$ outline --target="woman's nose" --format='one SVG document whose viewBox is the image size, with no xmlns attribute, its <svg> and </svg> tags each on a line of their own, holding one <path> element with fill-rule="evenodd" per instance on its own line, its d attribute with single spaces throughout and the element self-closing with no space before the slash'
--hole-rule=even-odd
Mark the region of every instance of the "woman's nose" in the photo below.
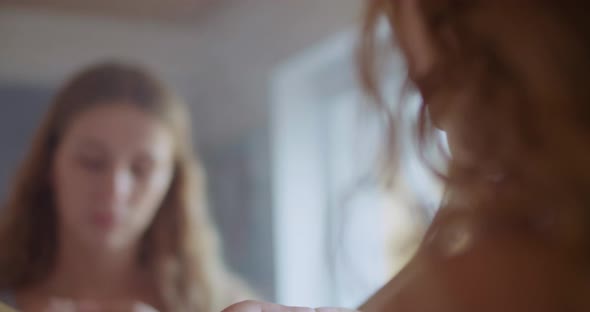
<svg viewBox="0 0 590 312">
<path fill-rule="evenodd" d="M 105 202 L 116 203 L 120 203 L 126 201 L 130 194 L 132 189 L 133 183 L 133 179 L 131 171 L 128 169 L 120 167 L 112 168 L 106 176 L 103 183 L 103 194 Z"/>
</svg>

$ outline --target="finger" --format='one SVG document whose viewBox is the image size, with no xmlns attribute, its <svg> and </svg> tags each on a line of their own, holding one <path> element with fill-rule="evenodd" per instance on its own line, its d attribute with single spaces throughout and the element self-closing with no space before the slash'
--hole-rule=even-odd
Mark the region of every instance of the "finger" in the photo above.
<svg viewBox="0 0 590 312">
<path fill-rule="evenodd" d="M 265 302 L 253 301 L 245 301 L 232 305 L 221 312 L 314 312 L 315 310 L 310 308 L 296 307 L 288 307 L 270 303 Z"/>
<path fill-rule="evenodd" d="M 316 309 L 300 307 L 288 307 L 270 303 L 255 301 L 245 301 L 231 306 L 222 312 L 354 312 L 355 310 L 346 309 L 342 308 L 322 308 Z"/>
</svg>

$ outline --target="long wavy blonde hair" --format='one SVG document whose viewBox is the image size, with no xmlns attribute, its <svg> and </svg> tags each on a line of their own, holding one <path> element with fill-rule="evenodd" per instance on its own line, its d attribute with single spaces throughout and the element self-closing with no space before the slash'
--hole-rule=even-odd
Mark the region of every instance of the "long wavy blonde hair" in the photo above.
<svg viewBox="0 0 590 312">
<path fill-rule="evenodd" d="M 584 231 L 590 218 L 590 129 L 590 94 L 587 76 L 590 70 L 590 20 L 587 15 L 590 3 L 582 1 L 532 1 L 526 3 L 552 15 L 554 21 L 576 48 L 555 56 L 568 87 L 570 101 L 537 103 L 533 99 L 523 80 L 502 57 L 494 43 L 475 31 L 470 8 L 489 2 L 456 0 L 444 1 L 417 0 L 420 17 L 437 53 L 437 63 L 431 72 L 420 76 L 410 66 L 408 70 L 407 89 L 419 91 L 423 97 L 418 120 L 413 126 L 417 134 L 416 146 L 422 153 L 424 162 L 432 169 L 446 186 L 453 205 L 508 210 L 537 210 L 562 208 L 573 213 L 577 230 Z M 400 149 L 397 130 L 401 122 L 398 112 L 381 97 L 383 87 L 380 75 L 382 61 L 379 56 L 381 40 L 376 32 L 382 22 L 387 22 L 394 31 L 388 42 L 408 57 L 398 38 L 409 29 L 400 24 L 400 4 L 405 1 L 385 0 L 368 0 L 363 33 L 358 56 L 361 81 L 364 88 L 377 105 L 378 109 L 387 115 L 391 131 L 388 144 L 389 168 L 395 167 Z M 428 95 L 434 93 L 451 95 L 459 89 L 471 92 L 473 101 L 462 103 L 449 96 L 442 105 L 443 110 L 459 110 L 462 116 L 457 144 L 467 149 L 467 157 L 447 157 L 448 165 L 443 171 L 425 155 L 439 140 L 429 110 Z M 512 13 L 526 14 L 526 7 L 519 1 L 501 3 L 510 7 Z M 495 183 L 499 174 L 502 178 L 502 184 Z"/>
<path fill-rule="evenodd" d="M 33 286 L 47 278 L 54 268 L 58 246 L 57 235 L 57 219 L 53 192 L 49 176 L 56 149 L 68 126 L 79 114 L 97 105 L 114 100 L 121 100 L 156 117 L 168 127 L 173 134 L 175 142 L 173 177 L 169 190 L 151 225 L 143 237 L 141 252 L 137 256 L 138 265 L 142 265 L 153 273 L 154 281 L 167 311 L 213 311 L 230 302 L 227 293 L 232 286 L 228 284 L 233 278 L 224 268 L 220 255 L 218 237 L 207 211 L 203 170 L 194 153 L 191 125 L 186 105 L 150 73 L 137 66 L 113 62 L 109 62 L 90 67 L 75 76 L 59 91 L 35 136 L 26 158 L 18 170 L 0 219 L 0 289 L 18 290 Z"/>
</svg>

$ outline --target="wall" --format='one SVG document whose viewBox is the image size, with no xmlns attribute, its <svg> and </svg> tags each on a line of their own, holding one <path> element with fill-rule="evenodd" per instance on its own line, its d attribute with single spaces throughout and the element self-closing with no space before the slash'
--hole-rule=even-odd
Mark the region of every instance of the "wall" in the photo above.
<svg viewBox="0 0 590 312">
<path fill-rule="evenodd" d="M 47 102 L 52 94 L 50 89 L 16 84 L 14 85 L 6 85 L 0 86 L 0 142 L 1 146 L 0 159 L 0 199 L 4 199 L 10 185 L 9 181 L 15 173 L 16 167 L 23 158 L 25 152 L 29 147 L 29 141 L 33 135 L 35 126 L 39 123 L 41 117 L 47 106 Z"/>
<path fill-rule="evenodd" d="M 276 66 L 292 56 L 324 40 L 337 33 L 355 26 L 362 2 L 355 0 L 219 0 L 213 9 L 192 24 L 182 23 L 157 24 L 141 21 L 70 15 L 40 10 L 3 8 L 0 3 L 0 38 L 3 44 L 0 50 L 0 81 L 17 82 L 54 86 L 76 69 L 98 59 L 115 57 L 135 60 L 148 65 L 174 85 L 191 102 L 197 130 L 202 143 L 216 145 L 230 143 L 240 138 L 243 133 L 264 124 L 268 119 L 268 94 L 269 74 Z"/>
</svg>

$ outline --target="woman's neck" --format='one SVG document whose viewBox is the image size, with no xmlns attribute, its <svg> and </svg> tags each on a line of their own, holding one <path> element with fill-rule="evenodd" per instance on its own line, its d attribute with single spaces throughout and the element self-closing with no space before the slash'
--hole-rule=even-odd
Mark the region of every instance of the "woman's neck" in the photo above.
<svg viewBox="0 0 590 312">
<path fill-rule="evenodd" d="M 147 277 L 139 266 L 137 259 L 137 246 L 132 246 L 115 250 L 111 250 L 104 248 L 86 248 L 76 245 L 74 241 L 62 240 L 57 255 L 54 272 L 49 276 L 45 289 L 53 296 L 89 300 L 101 300 L 106 299 L 111 300 L 121 297 L 134 297 L 142 293 L 142 288 L 146 286 Z"/>
</svg>

